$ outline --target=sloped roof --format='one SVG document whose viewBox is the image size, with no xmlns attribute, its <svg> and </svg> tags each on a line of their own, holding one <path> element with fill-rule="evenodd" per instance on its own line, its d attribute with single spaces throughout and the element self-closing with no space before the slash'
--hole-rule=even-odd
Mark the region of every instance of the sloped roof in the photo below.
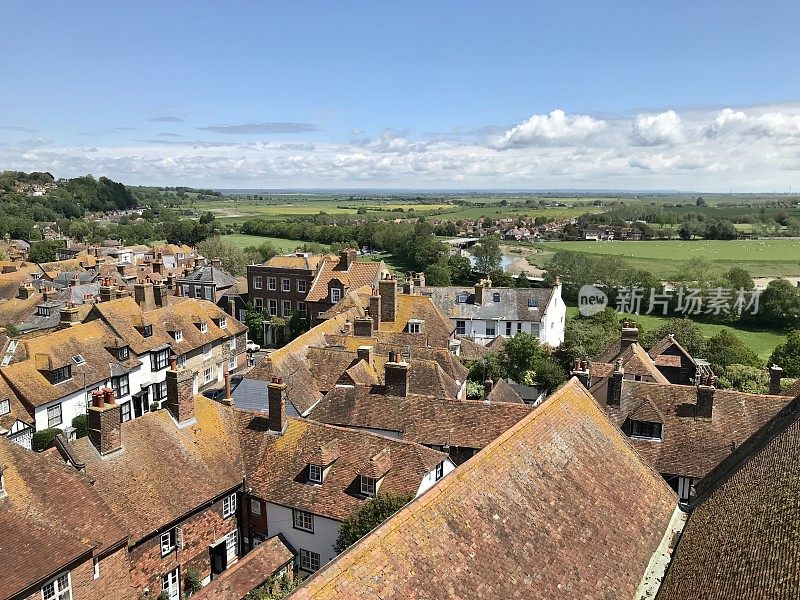
<svg viewBox="0 0 800 600">
<path fill-rule="evenodd" d="M 768 426 L 756 434 L 752 449 L 748 449 L 744 456 L 722 465 L 709 475 L 709 488 L 691 513 L 657 597 L 658 600 L 682 600 L 689 597 L 710 600 L 787 600 L 800 597 L 800 506 L 797 499 L 800 482 L 800 424 L 795 410 L 787 425 L 774 429 Z"/>
<path fill-rule="evenodd" d="M 661 473 L 701 478 L 782 409 L 791 399 L 785 396 L 761 395 L 721 389 L 714 390 L 712 419 L 700 419 L 696 417 L 697 388 L 692 386 L 624 380 L 622 387 L 622 394 L 619 408 L 607 406 L 608 378 L 591 387 L 590 391 L 601 405 L 606 407 L 610 417 L 621 426 L 645 402 L 651 403 L 663 417 L 662 442 L 631 439 L 632 443 L 644 458 Z"/>
<path fill-rule="evenodd" d="M 341 281 L 346 289 L 354 290 L 362 287 L 376 285 L 380 274 L 387 270 L 384 262 L 367 262 L 353 261 L 348 270 L 340 269 L 340 261 L 328 257 L 319 266 L 318 273 L 307 295 L 306 302 L 313 302 L 327 301 L 328 293 L 328 284 L 334 279 Z"/>
<path fill-rule="evenodd" d="M 486 399 L 492 402 L 524 403 L 523 399 L 512 386 L 501 377 L 493 386 L 493 387 Z"/>
<path fill-rule="evenodd" d="M 483 289 L 484 299 L 482 304 L 475 304 L 474 288 L 451 287 L 432 287 L 423 289 L 423 294 L 429 296 L 440 310 L 451 319 L 479 319 L 486 320 L 495 319 L 539 322 L 545 313 L 554 292 L 553 288 L 507 288 L 495 287 Z M 466 302 L 457 302 L 459 295 L 466 295 Z M 494 301 L 495 294 L 499 294 L 499 301 Z M 534 301 L 536 306 L 530 306 L 528 301 Z"/>
<path fill-rule="evenodd" d="M 306 581 L 290 598 L 301 600 L 336 598 L 398 600 L 432 599 L 517 598 L 550 600 L 554 598 L 632 598 L 673 514 L 676 498 L 657 473 L 642 463 L 625 439 L 578 382 L 573 379 L 498 439 Z"/>
<path fill-rule="evenodd" d="M 240 600 L 252 590 L 260 586 L 276 571 L 292 560 L 295 555 L 293 551 L 280 536 L 273 536 L 260 544 L 215 578 L 208 584 L 192 595 L 195 600 L 209 599 L 222 600 Z"/>
<path fill-rule="evenodd" d="M 219 267 L 214 267 L 209 265 L 196 268 L 192 273 L 178 278 L 179 283 L 189 282 L 190 283 L 212 283 L 216 285 L 218 289 L 222 289 L 236 286 L 236 279 L 230 273 Z"/>
<path fill-rule="evenodd" d="M 311 410 L 310 417 L 321 422 L 338 425 L 398 432 L 402 432 L 403 438 L 423 444 L 441 446 L 448 445 L 467 448 L 482 448 L 528 414 L 532 408 L 522 404 L 460 400 L 451 397 L 413 394 L 403 397 L 386 395 L 382 386 L 357 386 L 353 388 L 334 388 Z M 411 373 L 408 378 L 413 382 Z"/>
<path fill-rule="evenodd" d="M 0 574 L 0 597 L 7 598 L 27 587 L 58 572 L 72 561 L 84 555 L 90 556 L 105 552 L 123 543 L 126 536 L 115 520 L 108 507 L 93 487 L 89 478 L 64 464 L 58 455 L 51 452 L 35 453 L 0 437 L 0 466 L 5 466 L 4 477 L 7 496 L 0 500 Z"/>
<path fill-rule="evenodd" d="M 315 271 L 322 260 L 335 260 L 335 256 L 305 253 L 294 253 L 292 254 L 280 255 L 271 258 L 261 266 L 274 268 L 289 269 L 294 269 L 310 271 Z"/>
<path fill-rule="evenodd" d="M 238 425 L 232 409 L 198 395 L 195 399 L 195 424 L 179 430 L 167 410 L 159 410 L 121 424 L 122 452 L 101 458 L 86 436 L 73 443 L 74 452 L 86 465 L 86 474 L 94 480 L 94 488 L 112 509 L 120 526 L 129 534 L 132 542 L 145 538 L 158 528 L 171 522 L 203 503 L 242 483 L 244 472 L 238 433 Z"/>
<path fill-rule="evenodd" d="M 678 352 L 684 356 L 693 364 L 695 364 L 695 360 L 675 338 L 670 334 L 660 340 L 649 350 L 649 354 L 654 360 L 663 355 L 669 350 L 674 348 Z"/>
<path fill-rule="evenodd" d="M 626 376 L 634 375 L 639 375 L 643 377 L 648 377 L 654 381 L 660 383 L 669 383 L 668 379 L 661 372 L 656 366 L 653 360 L 643 348 L 635 341 L 623 351 L 615 355 L 612 360 L 604 361 L 599 361 L 590 363 L 590 373 L 593 379 L 601 377 L 607 377 L 613 370 L 614 366 L 612 363 L 621 360 Z"/>
<path fill-rule="evenodd" d="M 446 459 L 445 454 L 405 441 L 365 432 L 330 426 L 310 420 L 290 418 L 285 432 L 280 436 L 269 434 L 266 416 L 238 411 L 242 434 L 242 444 L 248 457 L 248 485 L 252 487 L 253 495 L 270 502 L 307 511 L 336 520 L 342 520 L 360 507 L 365 499 L 360 493 L 359 469 L 373 457 L 387 449 L 391 456 L 391 466 L 386 473 L 380 487 L 381 492 L 415 495 L 425 476 L 440 462 Z M 321 485 L 308 485 L 308 464 L 318 453 L 319 446 L 335 440 L 339 448 L 339 456 L 334 462 Z"/>
</svg>

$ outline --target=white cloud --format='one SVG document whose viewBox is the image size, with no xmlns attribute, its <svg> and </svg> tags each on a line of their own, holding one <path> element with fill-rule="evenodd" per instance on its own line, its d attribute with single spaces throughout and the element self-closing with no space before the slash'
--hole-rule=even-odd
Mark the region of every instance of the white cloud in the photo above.
<svg viewBox="0 0 800 600">
<path fill-rule="evenodd" d="M 51 171 L 58 176 L 105 175 L 130 184 L 193 185 L 204 187 L 268 187 L 545 188 L 679 189 L 710 191 L 772 191 L 799 187 L 800 103 L 757 107 L 665 112 L 602 120 L 557 111 L 533 117 L 499 135 L 475 133 L 444 138 L 436 135 L 416 136 L 407 131 L 355 132 L 358 138 L 339 143 L 325 141 L 326 136 L 291 138 L 277 142 L 262 141 L 158 139 L 131 140 L 126 145 L 117 137 L 92 139 L 92 146 L 65 143 L 50 138 L 0 143 L 0 162 L 6 169 Z"/>
<path fill-rule="evenodd" d="M 671 110 L 657 114 L 643 114 L 637 115 L 632 126 L 632 140 L 634 145 L 641 146 L 672 145 L 679 143 L 684 140 L 683 127 L 683 122 L 676 112 Z"/>
<path fill-rule="evenodd" d="M 605 122 L 586 115 L 567 115 L 564 111 L 556 109 L 552 111 L 547 115 L 534 115 L 493 139 L 490 143 L 491 147 L 502 150 L 513 148 L 521 148 L 542 145 L 569 145 L 577 143 L 602 131 L 607 126 Z"/>
</svg>

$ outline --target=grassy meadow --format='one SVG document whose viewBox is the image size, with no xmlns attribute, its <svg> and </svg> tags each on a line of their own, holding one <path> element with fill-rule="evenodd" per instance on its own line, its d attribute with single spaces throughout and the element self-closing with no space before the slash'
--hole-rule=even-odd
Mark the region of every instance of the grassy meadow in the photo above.
<svg viewBox="0 0 800 600">
<path fill-rule="evenodd" d="M 258 246 L 266 242 L 270 243 L 283 252 L 290 252 L 300 247 L 301 249 L 306 242 L 299 240 L 293 240 L 278 238 L 239 234 L 222 235 L 221 239 L 243 249 L 249 246 Z"/>
<path fill-rule="evenodd" d="M 531 257 L 531 262 L 543 268 L 556 250 L 566 250 L 591 254 L 623 257 L 634 266 L 651 271 L 657 277 L 665 278 L 676 271 L 680 262 L 695 258 L 701 258 L 709 261 L 714 269 L 721 272 L 736 266 L 747 269 L 753 277 L 790 276 L 800 276 L 800 240 L 788 239 L 757 239 L 753 240 L 710 240 L 622 241 L 594 242 L 590 241 L 540 243 L 533 245 L 539 252 Z"/>
</svg>

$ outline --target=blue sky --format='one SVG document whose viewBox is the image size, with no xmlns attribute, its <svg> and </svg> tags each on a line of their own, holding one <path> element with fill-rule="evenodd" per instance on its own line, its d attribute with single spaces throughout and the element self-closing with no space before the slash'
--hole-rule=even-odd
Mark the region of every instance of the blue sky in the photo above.
<svg viewBox="0 0 800 600">
<path fill-rule="evenodd" d="M 47 169 L 58 175 L 105 174 L 129 183 L 234 187 L 530 187 L 787 191 L 800 169 L 800 83 L 797 75 L 800 3 L 708 2 L 280 2 L 112 2 L 54 3 L 0 0 L 0 49 L 5 84 L 0 92 L 0 168 Z"/>
</svg>

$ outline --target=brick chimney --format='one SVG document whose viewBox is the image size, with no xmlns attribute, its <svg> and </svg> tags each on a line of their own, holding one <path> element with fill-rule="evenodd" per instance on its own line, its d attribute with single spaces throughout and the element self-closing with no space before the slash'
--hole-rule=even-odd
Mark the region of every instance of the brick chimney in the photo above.
<svg viewBox="0 0 800 600">
<path fill-rule="evenodd" d="M 156 258 L 152 261 L 151 266 L 153 273 L 162 274 L 163 270 L 163 261 L 161 258 L 161 254 L 159 253 Z"/>
<path fill-rule="evenodd" d="M 777 365 L 773 364 L 770 368 L 770 373 L 769 394 L 774 395 L 780 395 L 781 391 L 781 380 L 783 376 L 783 369 Z"/>
<path fill-rule="evenodd" d="M 484 381 L 484 399 L 487 399 L 493 388 L 493 382 L 491 378 L 492 377 L 487 376 Z"/>
<path fill-rule="evenodd" d="M 396 312 L 397 308 L 396 303 L 396 279 L 391 275 L 387 275 L 379 281 L 379 292 L 381 299 L 380 321 L 385 322 L 394 322 L 396 318 Z"/>
<path fill-rule="evenodd" d="M 389 353 L 389 359 L 384 366 L 384 375 L 385 383 L 384 387 L 386 395 L 405 397 L 408 393 L 409 375 L 409 364 L 401 359 L 398 353 L 393 351 Z"/>
<path fill-rule="evenodd" d="M 413 295 L 414 293 L 415 285 L 410 273 L 408 273 L 404 281 L 402 288 L 402 293 L 408 295 Z"/>
<path fill-rule="evenodd" d="M 144 308 L 149 304 L 151 307 L 153 303 L 152 301 L 154 296 L 153 285 L 149 280 L 138 280 L 134 285 L 134 298 L 136 302 L 140 307 Z"/>
<path fill-rule="evenodd" d="M 232 317 L 236 318 L 236 300 L 234 296 L 228 296 L 227 301 L 227 313 Z"/>
<path fill-rule="evenodd" d="M 104 388 L 92 392 L 92 403 L 88 410 L 88 437 L 99 453 L 103 456 L 121 449 L 121 405 L 117 404 L 114 391 L 110 388 Z"/>
<path fill-rule="evenodd" d="M 425 287 L 425 276 L 424 272 L 412 272 L 412 279 L 414 286 L 420 288 Z"/>
<path fill-rule="evenodd" d="M 215 257 L 211 259 L 211 264 L 212 268 L 217 268 L 217 269 L 221 268 L 221 260 L 219 257 Z"/>
<path fill-rule="evenodd" d="M 631 321 L 623 321 L 621 332 L 620 347 L 621 352 L 625 350 L 633 344 L 633 343 L 638 342 L 638 337 L 639 331 L 635 322 Z"/>
<path fill-rule="evenodd" d="M 229 406 L 234 406 L 234 402 L 231 391 L 231 375 L 230 371 L 229 366 L 226 361 L 224 368 L 224 384 L 225 396 L 222 400 L 223 403 Z"/>
<path fill-rule="evenodd" d="M 281 378 L 273 377 L 267 387 L 268 397 L 268 420 L 269 432 L 277 434 L 282 434 L 287 429 L 286 394 L 286 385 Z"/>
<path fill-rule="evenodd" d="M 170 368 L 166 373 L 167 394 L 166 407 L 177 422 L 179 427 L 185 427 L 195 422 L 195 391 L 194 387 L 195 373 L 185 368 L 177 368 L 177 357 L 173 356 L 170 359 Z"/>
<path fill-rule="evenodd" d="M 33 296 L 34 293 L 36 293 L 36 289 L 31 282 L 27 282 L 20 286 L 18 292 L 17 298 L 24 300 L 26 300 Z"/>
<path fill-rule="evenodd" d="M 615 364 L 614 369 L 609 380 L 607 396 L 607 405 L 613 407 L 620 407 L 624 375 L 624 371 L 621 360 L 617 360 Z"/>
<path fill-rule="evenodd" d="M 113 280 L 109 277 L 107 277 L 102 280 L 99 290 L 100 298 L 101 302 L 106 302 L 114 300 L 116 297 L 116 288 L 113 283 Z"/>
<path fill-rule="evenodd" d="M 373 318 L 369 316 L 355 318 L 353 326 L 353 335 L 357 337 L 372 337 L 373 333 L 373 327 L 374 325 Z"/>
<path fill-rule="evenodd" d="M 482 305 L 484 300 L 484 294 L 485 280 L 481 280 L 480 282 L 475 284 L 474 289 L 474 305 Z"/>
<path fill-rule="evenodd" d="M 79 309 L 71 302 L 70 302 L 61 307 L 60 312 L 59 328 L 66 328 L 71 327 L 79 323 Z"/>
<path fill-rule="evenodd" d="M 590 385 L 590 377 L 588 361 L 575 357 L 573 368 L 571 372 L 571 376 L 577 377 L 582 384 L 588 389 Z"/>
<path fill-rule="evenodd" d="M 710 375 L 708 376 L 702 376 L 697 387 L 696 406 L 696 418 L 705 419 L 711 419 L 713 412 L 713 402 L 715 390 L 716 377 Z"/>
<path fill-rule="evenodd" d="M 340 257 L 338 269 L 344 271 L 348 271 L 352 265 L 355 261 L 356 257 L 356 251 L 352 249 L 348 249 L 340 251 Z"/>
<path fill-rule="evenodd" d="M 369 301 L 369 314 L 373 321 L 373 326 L 375 331 L 380 330 L 381 312 L 381 297 L 377 289 L 373 288 L 372 290 L 372 294 Z"/>
<path fill-rule="evenodd" d="M 365 361 L 368 365 L 372 365 L 372 355 L 373 347 L 369 345 L 358 346 L 357 352 L 357 356 L 359 360 Z"/>
<path fill-rule="evenodd" d="M 165 286 L 162 282 L 153 283 L 152 287 L 154 302 L 157 307 L 161 307 L 165 306 L 166 302 L 166 297 L 168 293 Z"/>
</svg>

